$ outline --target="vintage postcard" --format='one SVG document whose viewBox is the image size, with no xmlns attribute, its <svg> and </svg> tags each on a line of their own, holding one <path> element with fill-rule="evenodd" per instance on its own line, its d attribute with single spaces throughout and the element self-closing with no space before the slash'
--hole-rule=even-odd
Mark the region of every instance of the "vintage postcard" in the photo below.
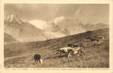
<svg viewBox="0 0 113 73">
<path fill-rule="evenodd" d="M 113 3 L 111 0 L 104 1 L 104 0 L 99 2 L 95 0 L 96 1 L 90 1 L 92 2 L 86 0 L 86 2 L 82 1 L 64 1 L 55 1 L 51 2 L 50 0 L 48 1 L 27 1 L 13 1 L 7 0 L 1 2 L 1 27 L 0 25 L 1 31 L 1 55 L 1 72 L 5 72 L 6 73 L 12 71 L 11 73 L 18 71 L 17 72 L 17 73 L 22 71 L 24 72 L 28 71 L 29 73 L 33 71 L 35 73 L 35 71 L 42 72 L 49 72 L 51 73 L 51 69 L 52 71 L 57 73 L 61 71 L 74 73 L 77 72 L 83 73 L 87 73 L 88 71 L 106 73 L 112 73 L 112 62 L 110 61 L 113 61 L 111 57 L 113 51 L 112 50 L 112 30 L 112 8 L 113 8 L 111 3 Z"/>
</svg>

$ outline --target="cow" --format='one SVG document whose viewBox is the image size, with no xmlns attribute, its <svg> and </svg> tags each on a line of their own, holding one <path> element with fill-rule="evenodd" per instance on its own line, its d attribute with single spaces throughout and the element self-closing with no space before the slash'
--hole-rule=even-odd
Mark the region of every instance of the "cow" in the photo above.
<svg viewBox="0 0 113 73">
<path fill-rule="evenodd" d="M 81 48 L 82 47 L 62 47 L 64 48 L 59 48 L 57 51 L 57 53 L 60 53 L 60 57 L 63 53 L 66 57 L 70 58 L 68 57 L 75 55 L 76 55 L 80 56 L 83 52 L 84 56 L 85 54 Z"/>
<path fill-rule="evenodd" d="M 36 64 L 37 62 L 41 64 L 43 63 L 43 61 L 40 54 L 34 54 L 34 60 Z"/>
</svg>

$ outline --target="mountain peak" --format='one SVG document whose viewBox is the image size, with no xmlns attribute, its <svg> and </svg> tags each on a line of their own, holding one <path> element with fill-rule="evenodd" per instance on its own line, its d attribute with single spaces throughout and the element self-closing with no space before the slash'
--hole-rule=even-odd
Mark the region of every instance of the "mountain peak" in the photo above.
<svg viewBox="0 0 113 73">
<path fill-rule="evenodd" d="M 12 14 L 8 15 L 7 14 L 6 19 L 7 21 L 11 22 L 15 19 L 16 15 Z"/>
<path fill-rule="evenodd" d="M 20 18 L 15 14 L 9 14 L 11 15 L 7 15 L 5 18 L 5 22 L 6 21 L 10 23 L 17 23 L 19 24 L 24 23 L 22 22 L 25 21 Z"/>
</svg>

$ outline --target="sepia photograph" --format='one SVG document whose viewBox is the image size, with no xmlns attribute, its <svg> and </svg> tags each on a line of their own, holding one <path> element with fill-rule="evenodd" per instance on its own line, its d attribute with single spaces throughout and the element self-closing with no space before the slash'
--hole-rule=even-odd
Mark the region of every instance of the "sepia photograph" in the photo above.
<svg viewBox="0 0 113 73">
<path fill-rule="evenodd" d="M 19 4 L 13 3 L 5 3 L 4 6 L 4 67 L 7 68 L 108 68 L 110 67 L 109 58 L 110 60 L 109 53 L 110 55 L 109 46 L 109 4 L 76 4 L 72 3 L 60 4 L 31 4 L 17 3 Z"/>
</svg>

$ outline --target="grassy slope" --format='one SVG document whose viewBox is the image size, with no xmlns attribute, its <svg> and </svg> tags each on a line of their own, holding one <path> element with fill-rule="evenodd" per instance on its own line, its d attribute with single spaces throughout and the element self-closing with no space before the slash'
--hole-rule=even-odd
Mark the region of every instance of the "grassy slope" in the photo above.
<svg viewBox="0 0 113 73">
<path fill-rule="evenodd" d="M 109 38 L 108 29 L 101 29 L 103 30 L 98 30 L 90 32 L 83 33 L 76 35 L 69 36 L 57 39 L 53 39 L 45 41 L 36 42 L 22 43 L 16 43 L 5 45 L 5 59 L 8 58 L 16 56 L 24 55 L 23 54 L 27 56 L 24 56 L 18 58 L 10 59 L 6 61 L 5 62 L 5 67 L 64 67 L 62 68 L 67 67 L 72 67 L 76 68 L 81 67 L 79 68 L 85 67 L 85 68 L 89 67 L 91 68 L 100 67 L 102 68 L 109 67 L 109 41 L 108 36 Z M 86 55 L 82 57 L 77 57 L 76 55 L 73 59 L 72 57 L 70 63 L 69 61 L 68 63 L 65 57 L 61 58 L 58 58 L 55 54 L 54 56 L 54 51 L 58 48 L 62 47 L 67 45 L 69 43 L 83 43 L 83 44 L 85 48 Z M 104 42 L 101 45 L 94 47 L 92 42 L 86 39 L 87 36 L 91 37 L 100 35 L 98 36 L 103 35 L 105 38 Z M 47 58 L 46 59 L 44 62 L 44 64 L 34 64 L 33 61 L 32 57 L 35 52 L 36 54 L 36 52 L 40 53 L 43 57 L 43 58 Z"/>
</svg>

